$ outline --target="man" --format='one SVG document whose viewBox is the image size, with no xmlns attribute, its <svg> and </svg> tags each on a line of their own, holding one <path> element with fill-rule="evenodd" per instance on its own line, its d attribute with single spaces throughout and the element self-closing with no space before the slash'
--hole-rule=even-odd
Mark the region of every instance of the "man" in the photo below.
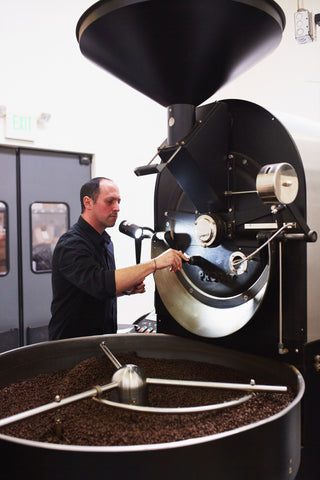
<svg viewBox="0 0 320 480">
<path fill-rule="evenodd" d="M 61 236 L 54 251 L 52 263 L 52 280 L 53 298 L 51 308 L 52 317 L 49 326 L 49 340 L 92 335 L 98 335 L 108 333 L 117 333 L 117 308 L 116 297 L 124 293 L 132 294 L 143 293 L 145 289 L 144 278 L 158 269 L 170 267 L 172 272 L 181 271 L 182 260 L 189 260 L 179 251 L 170 249 L 154 259 L 144 263 L 120 269 L 115 268 L 112 242 L 109 234 L 104 230 L 115 225 L 120 208 L 120 194 L 117 185 L 111 180 L 104 177 L 96 177 L 82 186 L 80 191 L 81 213 L 77 223 Z"/>
</svg>

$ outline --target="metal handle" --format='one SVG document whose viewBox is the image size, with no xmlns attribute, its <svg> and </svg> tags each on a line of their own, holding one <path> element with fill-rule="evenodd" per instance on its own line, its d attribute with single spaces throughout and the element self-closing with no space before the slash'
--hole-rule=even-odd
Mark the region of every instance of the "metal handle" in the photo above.
<svg viewBox="0 0 320 480">
<path fill-rule="evenodd" d="M 106 345 L 106 344 L 103 340 L 100 344 L 100 347 L 109 359 L 114 365 L 114 366 L 118 369 L 122 367 L 122 365 L 117 359 Z"/>
<path fill-rule="evenodd" d="M 168 385 L 177 386 L 197 387 L 204 388 L 209 388 L 228 389 L 235 390 L 258 391 L 283 392 L 287 391 L 287 386 L 261 385 L 257 385 L 253 379 L 249 384 L 219 382 L 194 381 L 192 380 L 168 379 L 148 378 L 147 377 L 146 382 L 150 384 Z"/>
<path fill-rule="evenodd" d="M 147 165 L 135 168 L 134 172 L 137 176 L 141 176 L 151 174 L 158 173 L 162 171 L 172 160 L 181 149 L 183 145 L 180 145 L 174 152 L 168 160 L 164 163 L 151 165 L 152 161 L 158 156 L 160 152 L 160 151 L 164 149 L 160 147 L 158 151 Z"/>
<path fill-rule="evenodd" d="M 90 397 L 95 397 L 103 392 L 117 387 L 118 383 L 113 382 L 102 386 L 97 386 L 87 391 L 71 396 L 61 399 L 59 395 L 56 396 L 55 401 L 47 404 L 36 407 L 30 410 L 19 413 L 2 419 L 0 419 L 0 428 L 7 425 L 44 412 L 61 407 L 68 404 Z"/>
<path fill-rule="evenodd" d="M 253 257 L 266 246 L 284 230 L 287 228 L 292 228 L 294 224 L 292 223 L 288 223 L 284 225 L 271 236 L 264 244 L 259 247 L 252 253 L 243 259 L 237 261 L 233 261 L 233 265 L 239 265 L 244 262 L 249 260 Z"/>
</svg>

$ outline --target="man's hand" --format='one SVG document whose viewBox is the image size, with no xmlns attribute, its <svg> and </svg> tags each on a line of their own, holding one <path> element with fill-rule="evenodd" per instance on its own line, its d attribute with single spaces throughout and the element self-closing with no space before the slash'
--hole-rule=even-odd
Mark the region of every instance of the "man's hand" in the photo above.
<svg viewBox="0 0 320 480">
<path fill-rule="evenodd" d="M 171 272 L 175 272 L 182 269 L 182 261 L 189 261 L 189 259 L 186 255 L 181 252 L 183 251 L 178 251 L 173 249 L 169 249 L 164 252 L 160 255 L 154 259 L 155 265 L 155 269 L 158 270 L 168 267 L 170 267 Z"/>
<path fill-rule="evenodd" d="M 134 294 L 143 293 L 145 292 L 145 284 L 144 282 L 140 282 L 140 283 L 136 285 L 131 289 L 126 292 L 130 295 Z"/>
</svg>

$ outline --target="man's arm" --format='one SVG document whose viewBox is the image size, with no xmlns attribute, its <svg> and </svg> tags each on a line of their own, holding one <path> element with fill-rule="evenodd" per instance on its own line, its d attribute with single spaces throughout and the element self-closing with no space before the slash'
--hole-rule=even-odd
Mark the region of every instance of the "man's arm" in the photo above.
<svg viewBox="0 0 320 480">
<path fill-rule="evenodd" d="M 171 271 L 174 272 L 181 270 L 182 264 L 182 260 L 188 261 L 188 258 L 180 251 L 169 249 L 157 257 L 147 262 L 129 267 L 118 269 L 115 272 L 116 293 L 120 294 L 125 291 L 129 291 L 144 281 L 147 276 L 156 271 L 170 266 Z"/>
</svg>

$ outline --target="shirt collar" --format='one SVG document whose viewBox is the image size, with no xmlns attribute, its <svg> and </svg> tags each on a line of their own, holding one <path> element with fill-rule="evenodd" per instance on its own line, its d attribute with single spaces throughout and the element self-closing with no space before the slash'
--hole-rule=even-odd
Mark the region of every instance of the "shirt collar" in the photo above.
<svg viewBox="0 0 320 480">
<path fill-rule="evenodd" d="M 105 231 L 101 234 L 94 229 L 88 222 L 84 220 L 82 216 L 80 216 L 78 220 L 78 224 L 88 235 L 95 245 L 100 246 L 104 244 L 105 242 L 109 244 L 111 242 L 111 238 L 109 234 Z"/>
<path fill-rule="evenodd" d="M 105 242 L 108 244 L 111 242 L 111 237 L 105 230 L 102 234 L 102 236 Z"/>
</svg>

